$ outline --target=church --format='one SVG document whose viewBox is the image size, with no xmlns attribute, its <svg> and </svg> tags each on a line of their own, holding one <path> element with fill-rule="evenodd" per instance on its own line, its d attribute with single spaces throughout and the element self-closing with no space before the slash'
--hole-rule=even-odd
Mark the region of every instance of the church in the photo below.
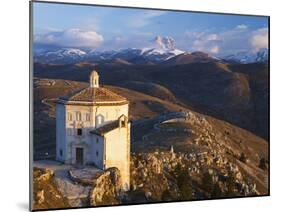
<svg viewBox="0 0 281 212">
<path fill-rule="evenodd" d="M 120 170 L 122 183 L 124 190 L 128 190 L 130 183 L 130 122 L 128 121 L 129 103 L 127 99 L 99 85 L 99 75 L 95 70 L 90 75 L 90 86 L 75 93 L 58 99 L 56 106 L 56 159 L 67 164 L 82 165 L 93 165 L 100 169 L 104 170 L 111 167 L 116 167 Z"/>
</svg>

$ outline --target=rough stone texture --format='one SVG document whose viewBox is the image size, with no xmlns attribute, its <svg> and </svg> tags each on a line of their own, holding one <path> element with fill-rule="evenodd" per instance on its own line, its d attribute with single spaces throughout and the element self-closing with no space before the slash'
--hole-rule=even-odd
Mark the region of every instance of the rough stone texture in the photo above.
<svg viewBox="0 0 281 212">
<path fill-rule="evenodd" d="M 64 198 L 57 188 L 57 187 L 54 182 L 54 173 L 52 170 L 43 168 L 33 168 L 33 209 L 52 209 L 68 207 L 70 206 L 66 198 Z"/>
<path fill-rule="evenodd" d="M 105 172 L 103 170 L 97 169 L 93 167 L 84 167 L 86 168 L 78 169 L 73 169 L 69 170 L 69 174 L 71 179 L 76 182 L 85 185 L 93 185 L 97 176 L 98 176 Z"/>
<path fill-rule="evenodd" d="M 221 125 L 214 125 L 209 118 L 192 112 L 186 112 L 185 118 L 179 120 L 185 121 L 186 125 L 179 125 L 188 128 L 188 134 L 182 134 L 186 139 L 180 149 L 174 140 L 170 141 L 170 137 L 160 135 L 172 128 L 178 126 L 172 124 L 165 128 L 161 128 L 161 123 L 173 117 L 168 114 L 166 117 L 160 117 L 159 121 L 155 121 L 152 125 L 152 130 L 143 136 L 142 143 L 146 144 L 147 148 L 151 147 L 150 142 L 157 138 L 155 134 L 159 136 L 157 142 L 163 140 L 164 148 L 156 149 L 143 149 L 139 152 L 131 152 L 130 172 L 131 176 L 130 183 L 130 191 L 126 192 L 122 191 L 120 185 L 120 174 L 118 170 L 114 168 L 101 172 L 90 168 L 78 169 L 67 168 L 68 172 L 59 166 L 54 175 L 59 191 L 67 197 L 71 205 L 95 206 L 98 205 L 110 205 L 128 203 L 142 203 L 160 201 L 169 201 L 182 200 L 180 195 L 181 189 L 176 175 L 178 167 L 184 172 L 189 179 L 192 195 L 192 199 L 199 199 L 210 198 L 212 194 L 207 188 L 203 182 L 204 176 L 209 175 L 209 183 L 214 185 L 222 192 L 215 197 L 248 196 L 259 194 L 265 194 L 266 184 L 261 176 L 266 176 L 266 172 L 258 167 L 261 156 L 254 154 L 249 154 L 259 152 L 252 146 L 247 149 L 239 137 L 233 137 L 230 128 L 224 130 L 220 129 Z M 250 159 L 246 164 L 239 160 L 242 151 L 248 151 L 247 155 Z M 229 193 L 229 180 L 233 185 L 233 191 Z M 38 193 L 38 201 L 45 194 Z M 71 200 L 74 190 L 76 199 Z M 173 129 L 168 133 L 174 133 Z M 169 142 L 165 147 L 165 142 Z M 178 137 L 179 133 L 175 131 Z M 179 118 L 183 114 L 179 114 Z M 179 119 L 176 120 L 178 124 Z M 57 182 L 60 180 L 64 182 Z"/>
<path fill-rule="evenodd" d="M 94 167 L 90 166 L 82 168 L 76 168 L 72 166 L 63 164 L 53 161 L 38 161 L 34 164 L 42 168 L 34 168 L 37 170 L 34 179 L 34 183 L 46 184 L 48 186 L 54 186 L 57 192 L 54 196 L 64 200 L 69 206 L 74 207 L 104 205 L 112 205 L 121 203 L 124 193 L 122 190 L 122 186 L 120 172 L 117 168 L 110 168 L 104 171 L 98 169 Z M 34 193 L 34 200 L 36 201 L 36 205 L 44 205 L 44 203 L 49 204 L 54 199 L 46 198 L 45 195 L 46 191 L 40 187 L 36 186 Z"/>
<path fill-rule="evenodd" d="M 69 170 L 75 170 L 73 166 L 69 165 L 66 165 L 55 161 L 46 160 L 42 161 L 36 161 L 33 166 L 39 167 L 44 170 L 48 170 L 52 174 L 53 178 L 52 180 L 57 189 L 63 197 L 67 200 L 68 204 L 72 207 L 79 207 L 88 205 L 88 198 L 91 187 L 92 186 L 88 185 L 85 186 L 76 182 L 75 182 L 71 179 L 69 174 Z M 92 173 L 96 172 L 100 169 L 98 169 L 94 167 L 88 167 L 88 170 L 91 170 Z M 78 169 L 76 170 L 81 170 L 82 169 Z"/>
<path fill-rule="evenodd" d="M 56 185 L 58 189 L 63 195 L 63 196 L 67 198 L 69 203 L 72 207 L 80 207 L 85 205 L 85 202 L 87 202 L 88 197 L 91 187 L 89 186 L 84 186 L 80 184 L 78 184 L 74 182 L 70 179 L 66 177 L 56 177 L 55 180 Z"/>
<path fill-rule="evenodd" d="M 94 180 L 93 182 L 93 186 L 90 195 L 90 205 L 94 206 L 99 205 L 112 205 L 120 203 L 120 201 L 122 194 L 121 190 L 122 186 L 120 172 L 117 168 L 110 168 L 106 170 L 105 169 L 104 173 L 100 173 Z"/>
</svg>

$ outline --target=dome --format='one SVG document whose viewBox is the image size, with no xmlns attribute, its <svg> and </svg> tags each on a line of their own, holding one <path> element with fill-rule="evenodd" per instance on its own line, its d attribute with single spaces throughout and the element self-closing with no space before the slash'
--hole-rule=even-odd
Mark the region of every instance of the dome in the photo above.
<svg viewBox="0 0 281 212">
<path fill-rule="evenodd" d="M 114 105 L 127 104 L 128 102 L 126 98 L 122 96 L 117 94 L 110 90 L 106 88 L 102 87 L 99 86 L 99 75 L 97 71 L 93 70 L 90 75 L 90 86 L 81 90 L 60 98 L 58 102 L 60 102 L 64 104 L 69 104 L 90 105 Z"/>
</svg>

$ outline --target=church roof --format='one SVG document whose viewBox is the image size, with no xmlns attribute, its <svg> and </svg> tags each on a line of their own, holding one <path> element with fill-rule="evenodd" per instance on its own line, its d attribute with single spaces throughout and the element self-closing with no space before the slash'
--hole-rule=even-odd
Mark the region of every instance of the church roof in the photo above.
<svg viewBox="0 0 281 212">
<path fill-rule="evenodd" d="M 103 87 L 88 87 L 75 93 L 61 98 L 59 99 L 65 100 L 65 101 L 70 103 L 71 102 L 75 103 L 76 102 L 101 103 L 127 102 L 127 99 Z"/>
<path fill-rule="evenodd" d="M 101 136 L 102 136 L 107 133 L 119 127 L 119 120 L 115 120 L 117 121 L 114 121 L 108 124 L 102 126 L 94 130 L 90 131 L 90 133 L 95 134 Z"/>
</svg>

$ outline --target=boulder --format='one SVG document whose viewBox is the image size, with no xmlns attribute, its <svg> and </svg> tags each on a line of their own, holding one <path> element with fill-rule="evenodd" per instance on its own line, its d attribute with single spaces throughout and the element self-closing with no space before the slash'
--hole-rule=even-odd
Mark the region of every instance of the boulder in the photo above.
<svg viewBox="0 0 281 212">
<path fill-rule="evenodd" d="M 120 171 L 116 168 L 109 168 L 103 173 L 94 180 L 94 183 L 91 191 L 90 192 L 90 203 L 92 206 L 103 205 L 110 205 L 119 204 L 122 196 L 122 187 Z"/>
</svg>

